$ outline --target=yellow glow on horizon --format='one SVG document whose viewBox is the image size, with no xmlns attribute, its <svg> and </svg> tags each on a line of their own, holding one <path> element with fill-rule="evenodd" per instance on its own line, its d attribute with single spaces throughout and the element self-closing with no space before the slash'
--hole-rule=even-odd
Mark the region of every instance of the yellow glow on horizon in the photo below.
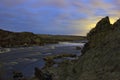
<svg viewBox="0 0 120 80">
<path fill-rule="evenodd" d="M 86 26 L 86 30 L 90 30 L 96 26 L 96 22 L 92 23 L 88 23 Z"/>
<path fill-rule="evenodd" d="M 86 29 L 89 30 L 90 30 L 95 27 L 97 23 L 101 20 L 101 17 L 98 17 L 94 19 L 90 21 L 89 20 L 87 24 L 89 25 L 86 25 Z"/>
<path fill-rule="evenodd" d="M 94 22 L 92 23 L 88 23 L 88 25 L 86 25 L 86 29 L 89 30 L 90 30 L 96 26 L 97 22 L 95 22 L 100 20 L 99 19 Z M 117 21 L 118 17 L 110 17 L 110 23 L 113 24 Z"/>
<path fill-rule="evenodd" d="M 96 25 L 97 24 L 93 23 L 88 25 L 89 27 L 89 29 L 91 29 L 95 27 Z"/>
<path fill-rule="evenodd" d="M 113 24 L 115 23 L 113 22 L 116 22 L 118 18 L 119 17 L 111 17 L 110 19 L 110 23 Z"/>
<path fill-rule="evenodd" d="M 78 30 L 84 29 L 83 30 L 83 32 L 81 31 L 82 32 L 78 31 L 74 34 L 77 35 L 82 35 L 80 34 L 85 35 L 87 35 L 84 33 L 88 33 L 91 29 L 95 27 L 96 25 L 103 17 L 97 17 L 99 18 L 91 19 L 87 19 L 78 21 L 74 21 L 76 22 L 74 23 L 78 25 L 74 27 Z M 118 20 L 118 17 L 113 16 L 109 18 L 111 24 L 112 24 Z M 84 27 L 80 27 L 81 24 L 86 24 L 84 25 L 82 26 Z"/>
</svg>

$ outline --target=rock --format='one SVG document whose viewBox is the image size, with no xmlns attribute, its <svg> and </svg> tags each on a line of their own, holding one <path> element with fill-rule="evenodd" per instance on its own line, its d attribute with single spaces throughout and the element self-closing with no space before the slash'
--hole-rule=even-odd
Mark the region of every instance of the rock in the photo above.
<svg viewBox="0 0 120 80">
<path fill-rule="evenodd" d="M 9 51 L 11 50 L 8 48 L 0 48 L 0 53 L 10 52 Z"/>
<path fill-rule="evenodd" d="M 42 71 L 36 67 L 35 68 L 35 74 L 34 72 L 35 76 L 36 77 L 40 80 L 45 80 L 44 77 L 44 75 Z"/>
<path fill-rule="evenodd" d="M 86 51 L 89 50 L 89 43 L 86 43 L 81 51 L 82 52 L 81 56 L 83 56 Z"/>
<path fill-rule="evenodd" d="M 38 68 L 36 66 L 35 71 L 35 77 L 36 77 L 40 80 L 52 80 L 52 75 L 48 72 L 50 71 L 47 71 L 44 73 Z"/>
<path fill-rule="evenodd" d="M 100 20 L 97 24 L 95 28 L 97 29 L 95 30 L 99 30 L 97 31 L 107 29 L 111 27 L 110 21 L 108 16 Z"/>
<path fill-rule="evenodd" d="M 115 29 L 120 29 L 120 19 L 119 19 L 113 24 L 112 28 Z"/>
<path fill-rule="evenodd" d="M 14 71 L 13 74 L 13 79 L 16 80 L 25 80 L 24 76 L 23 76 L 22 72 L 16 71 Z"/>
<path fill-rule="evenodd" d="M 82 49 L 79 45 L 78 47 L 77 45 L 76 50 L 81 50 Z"/>
<path fill-rule="evenodd" d="M 108 31 L 110 29 L 112 29 L 109 18 L 108 16 L 102 19 L 96 24 L 95 28 L 92 29 L 87 35 L 88 41 L 91 37 L 92 36 L 96 35 L 96 33 L 98 33 L 103 32 L 107 30 Z"/>
</svg>

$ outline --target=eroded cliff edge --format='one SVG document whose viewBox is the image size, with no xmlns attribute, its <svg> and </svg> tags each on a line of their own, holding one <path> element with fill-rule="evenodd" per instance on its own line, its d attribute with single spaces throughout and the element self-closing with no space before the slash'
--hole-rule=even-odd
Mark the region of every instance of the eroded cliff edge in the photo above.
<svg viewBox="0 0 120 80">
<path fill-rule="evenodd" d="M 69 62 L 65 62 L 58 66 L 59 67 L 54 68 L 52 67 L 48 68 L 49 71 L 54 74 L 53 77 L 54 77 L 53 80 L 120 80 L 120 19 L 115 22 L 114 24 L 110 24 L 109 17 L 104 17 L 106 18 L 101 19 L 92 30 L 88 33 L 87 37 L 89 41 L 86 45 L 83 50 L 83 54 L 77 61 Z"/>
</svg>

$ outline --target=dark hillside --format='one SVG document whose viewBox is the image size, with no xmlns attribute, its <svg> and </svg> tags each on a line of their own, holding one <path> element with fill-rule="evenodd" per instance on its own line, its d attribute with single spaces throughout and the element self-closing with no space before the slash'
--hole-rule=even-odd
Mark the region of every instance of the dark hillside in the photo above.
<svg viewBox="0 0 120 80">
<path fill-rule="evenodd" d="M 20 32 L 22 33 L 13 32 L 2 30 L 0 30 L 0 46 L 3 47 L 14 47 L 23 46 L 27 46 L 35 44 L 39 44 L 41 43 L 36 41 L 38 38 L 40 41 L 40 38 L 34 34 L 29 32 Z"/>
<path fill-rule="evenodd" d="M 50 72 L 55 74 L 54 80 L 120 80 L 120 20 L 119 20 L 112 25 L 111 25 L 108 17 L 106 17 L 104 18 L 98 22 L 95 28 L 90 31 L 87 36 L 88 40 L 89 40 L 88 44 L 84 47 L 83 52 L 85 53 L 77 60 L 79 61 L 70 62 L 66 62 L 62 64 L 57 68 L 49 68 Z"/>
<path fill-rule="evenodd" d="M 27 46 L 25 47 L 30 46 L 42 45 L 46 44 L 57 43 L 60 41 L 76 41 L 85 40 L 87 39 L 83 36 L 74 36 L 60 35 L 48 35 L 36 34 L 29 32 L 12 32 L 0 29 L 0 47 L 14 47 Z"/>
</svg>

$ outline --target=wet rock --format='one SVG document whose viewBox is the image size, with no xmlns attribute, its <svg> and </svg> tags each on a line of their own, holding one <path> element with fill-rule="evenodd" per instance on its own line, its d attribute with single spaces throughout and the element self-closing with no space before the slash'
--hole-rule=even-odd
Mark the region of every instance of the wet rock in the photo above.
<svg viewBox="0 0 120 80">
<path fill-rule="evenodd" d="M 81 51 L 82 52 L 81 56 L 83 56 L 86 51 L 89 50 L 89 43 L 86 43 Z"/>
<path fill-rule="evenodd" d="M 0 53 L 10 52 L 9 51 L 11 50 L 8 48 L 0 48 Z"/>
<path fill-rule="evenodd" d="M 23 75 L 22 72 L 17 71 L 13 71 L 13 80 L 26 80 Z"/>
<path fill-rule="evenodd" d="M 76 50 L 81 50 L 82 49 L 79 45 L 78 47 L 77 45 Z"/>
<path fill-rule="evenodd" d="M 35 68 L 35 74 L 34 72 L 35 77 L 36 77 L 40 80 L 45 80 L 44 77 L 44 75 L 42 71 L 36 67 Z"/>
<path fill-rule="evenodd" d="M 40 80 L 52 80 L 52 75 L 48 72 L 50 71 L 47 71 L 43 73 L 40 69 L 36 67 L 35 70 L 35 74 L 34 72 L 35 76 L 36 77 Z"/>
</svg>

